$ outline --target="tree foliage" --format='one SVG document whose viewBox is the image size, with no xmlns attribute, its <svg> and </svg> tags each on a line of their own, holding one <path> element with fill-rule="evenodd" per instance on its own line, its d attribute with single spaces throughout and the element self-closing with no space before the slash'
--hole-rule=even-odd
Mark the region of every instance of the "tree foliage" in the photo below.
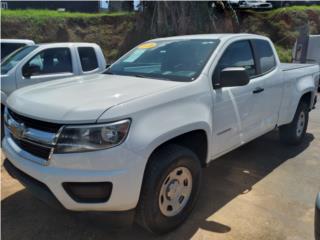
<svg viewBox="0 0 320 240">
<path fill-rule="evenodd" d="M 150 24 L 150 28 L 152 35 L 159 36 L 201 33 L 226 32 L 237 32 L 239 28 L 239 24 L 237 18 L 237 14 L 227 2 L 223 1 L 142 1 L 141 6 L 144 18 L 147 18 Z M 230 19 L 227 22 L 226 19 Z"/>
</svg>

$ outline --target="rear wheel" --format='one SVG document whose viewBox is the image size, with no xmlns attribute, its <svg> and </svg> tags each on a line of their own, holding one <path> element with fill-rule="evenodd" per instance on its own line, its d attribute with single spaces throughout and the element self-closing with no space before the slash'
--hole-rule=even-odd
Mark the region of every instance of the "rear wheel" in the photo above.
<svg viewBox="0 0 320 240">
<path fill-rule="evenodd" d="M 190 214 L 195 204 L 199 192 L 201 181 L 201 166 L 198 158 L 193 152 L 186 148 L 178 145 L 170 145 L 161 149 L 152 156 L 146 170 L 145 176 L 139 203 L 137 210 L 137 223 L 152 232 L 160 234 L 167 232 L 179 226 Z"/>
<path fill-rule="evenodd" d="M 309 113 L 309 109 L 308 105 L 304 102 L 300 102 L 300 103 L 295 114 L 293 121 L 289 124 L 280 127 L 279 129 L 280 137 L 281 141 L 287 144 L 292 145 L 296 145 L 300 144 L 305 136 L 307 127 L 308 125 Z"/>
</svg>

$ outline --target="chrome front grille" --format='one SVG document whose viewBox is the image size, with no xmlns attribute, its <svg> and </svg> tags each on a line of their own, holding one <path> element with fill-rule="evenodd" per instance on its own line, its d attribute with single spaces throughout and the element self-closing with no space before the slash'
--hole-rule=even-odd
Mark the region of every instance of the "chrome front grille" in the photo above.
<svg viewBox="0 0 320 240">
<path fill-rule="evenodd" d="M 18 122 L 22 122 L 23 123 L 28 127 L 46 132 L 55 133 L 57 133 L 62 126 L 62 124 L 59 124 L 42 121 L 29 118 L 16 113 L 9 109 L 8 108 L 8 112 L 12 118 Z"/>
<path fill-rule="evenodd" d="M 15 144 L 21 148 L 24 151 L 31 155 L 35 156 L 44 160 L 44 163 L 48 162 L 54 150 L 59 133 L 62 128 L 62 125 L 36 120 L 20 115 L 16 113 L 11 110 L 6 110 L 5 115 L 5 124 L 10 133 L 10 135 Z"/>
</svg>

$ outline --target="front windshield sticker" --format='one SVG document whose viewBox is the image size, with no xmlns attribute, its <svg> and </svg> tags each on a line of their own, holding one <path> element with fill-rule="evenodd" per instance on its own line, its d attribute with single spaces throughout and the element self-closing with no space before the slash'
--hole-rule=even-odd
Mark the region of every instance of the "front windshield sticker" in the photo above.
<svg viewBox="0 0 320 240">
<path fill-rule="evenodd" d="M 138 46 L 139 49 L 148 49 L 153 48 L 157 46 L 157 44 L 153 42 L 149 42 L 151 43 L 145 43 Z"/>
<path fill-rule="evenodd" d="M 127 58 L 122 62 L 130 63 L 134 62 L 137 59 L 147 50 L 145 49 L 137 49 Z"/>
</svg>

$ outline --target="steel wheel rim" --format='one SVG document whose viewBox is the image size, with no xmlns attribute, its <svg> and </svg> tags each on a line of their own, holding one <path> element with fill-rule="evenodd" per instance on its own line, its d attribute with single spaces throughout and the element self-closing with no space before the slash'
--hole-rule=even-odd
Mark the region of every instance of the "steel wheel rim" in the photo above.
<svg viewBox="0 0 320 240">
<path fill-rule="evenodd" d="M 297 123 L 296 135 L 299 137 L 301 136 L 304 130 L 305 124 L 305 113 L 303 112 L 302 111 L 299 115 Z"/>
<path fill-rule="evenodd" d="M 180 213 L 187 204 L 192 192 L 192 175 L 189 169 L 185 167 L 177 167 L 167 175 L 161 186 L 159 197 L 159 207 L 162 214 L 168 217 L 172 217 Z"/>
</svg>

